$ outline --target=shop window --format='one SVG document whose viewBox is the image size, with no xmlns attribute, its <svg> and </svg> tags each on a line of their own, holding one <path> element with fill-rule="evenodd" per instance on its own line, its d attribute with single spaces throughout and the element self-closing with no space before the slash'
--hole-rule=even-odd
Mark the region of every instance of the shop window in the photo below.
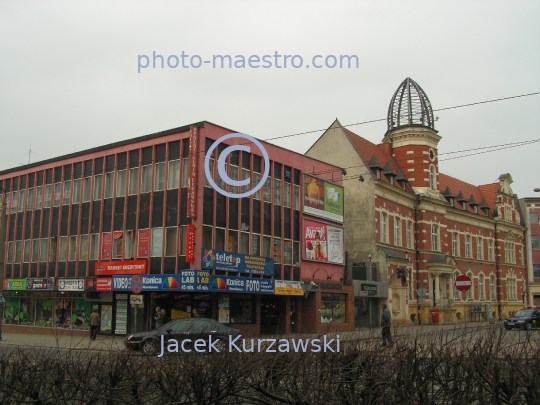
<svg viewBox="0 0 540 405">
<path fill-rule="evenodd" d="M 90 237 L 90 260 L 96 260 L 98 259 L 99 245 L 99 234 L 91 234 Z"/>
<path fill-rule="evenodd" d="M 180 173 L 180 161 L 178 160 L 168 161 L 168 170 L 167 189 L 178 189 L 179 187 Z"/>
<path fill-rule="evenodd" d="M 61 198 L 61 183 L 55 183 L 54 186 L 53 206 L 56 207 L 60 206 Z"/>
<path fill-rule="evenodd" d="M 165 163 L 161 162 L 163 163 L 156 163 L 155 167 L 154 178 L 154 191 L 157 191 L 164 190 L 165 186 Z"/>
<path fill-rule="evenodd" d="M 83 179 L 83 183 L 82 198 L 83 203 L 86 202 L 90 201 L 91 191 L 91 177 L 86 177 Z"/>
<path fill-rule="evenodd" d="M 74 179 L 73 181 L 72 200 L 72 204 L 79 204 L 81 200 L 81 179 Z"/>
<path fill-rule="evenodd" d="M 76 260 L 77 244 L 77 236 L 75 235 L 69 237 L 69 261 L 74 261 Z"/>
<path fill-rule="evenodd" d="M 139 169 L 137 168 L 131 168 L 129 172 L 129 177 L 128 194 L 131 195 L 136 195 L 138 191 L 138 179 Z"/>
<path fill-rule="evenodd" d="M 255 323 L 255 296 L 248 294 L 219 294 L 218 299 L 219 321 L 224 323 L 239 324 L 250 324 Z"/>
<path fill-rule="evenodd" d="M 116 191 L 116 197 L 123 197 L 125 196 L 126 176 L 126 170 L 121 170 L 117 172 Z"/>
<path fill-rule="evenodd" d="M 38 186 L 37 188 L 36 186 L 36 205 L 35 203 L 36 209 L 41 209 L 42 207 L 43 189 L 43 187 L 42 186 Z"/>
<path fill-rule="evenodd" d="M 346 323 L 346 294 L 337 294 L 321 293 L 321 306 L 320 308 L 321 324 L 340 323 Z"/>
<path fill-rule="evenodd" d="M 140 192 L 143 193 L 148 193 L 151 191 L 152 171 L 152 167 L 151 165 L 147 165 L 142 167 L 141 185 L 141 189 Z"/>
<path fill-rule="evenodd" d="M 162 256 L 163 240 L 163 228 L 152 228 L 151 256 L 154 257 L 158 257 Z"/>
<path fill-rule="evenodd" d="M 80 236 L 79 255 L 79 259 L 80 261 L 84 261 L 88 260 L 88 235 L 84 234 Z"/>
<path fill-rule="evenodd" d="M 171 257 L 175 257 L 177 253 L 176 249 L 177 245 L 177 228 L 175 227 L 169 227 L 165 229 L 167 230 L 166 231 L 165 255 L 166 256 Z"/>
<path fill-rule="evenodd" d="M 62 204 L 64 205 L 68 205 L 70 204 L 71 194 L 71 181 L 66 181 L 64 182 L 63 193 L 63 199 Z"/>
<path fill-rule="evenodd" d="M 95 201 L 97 201 L 101 199 L 102 189 L 102 175 L 100 174 L 94 176 L 94 180 L 93 199 Z"/>
</svg>

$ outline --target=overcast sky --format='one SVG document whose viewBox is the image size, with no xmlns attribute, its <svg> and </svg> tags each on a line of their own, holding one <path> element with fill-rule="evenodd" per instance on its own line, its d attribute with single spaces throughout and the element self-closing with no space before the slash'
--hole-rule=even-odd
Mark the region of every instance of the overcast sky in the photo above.
<svg viewBox="0 0 540 405">
<path fill-rule="evenodd" d="M 33 162 L 204 120 L 263 139 L 327 128 L 337 117 L 343 125 L 384 118 L 393 93 L 407 76 L 423 87 L 435 109 L 531 93 L 540 91 L 540 1 L 264 1 L 11 1 L 0 1 L 0 171 L 27 163 L 31 145 Z M 444 153 L 540 139 L 540 94 L 493 103 L 438 112 L 440 171 L 476 185 L 495 182 L 500 174 L 509 172 L 514 180 L 512 189 L 519 197 L 534 196 L 532 189 L 540 186 L 540 143 L 446 161 Z M 214 54 L 245 55 L 247 68 L 213 68 L 211 63 L 195 68 L 199 60 L 212 62 Z M 303 154 L 322 135 L 322 131 L 272 142 Z M 378 144 L 387 130 L 385 121 L 348 127 L 352 131 Z M 325 68 L 324 62 L 327 55 L 358 55 L 359 68 Z M 302 67 L 276 68 L 274 54 L 302 56 Z M 246 61 L 250 55 L 272 55 L 272 68 L 251 68 Z M 164 56 L 165 68 L 157 58 L 157 68 L 138 69 L 153 51 Z M 324 67 L 315 69 L 311 62 L 314 55 L 323 55 L 315 61 Z M 180 56 L 185 53 L 184 68 Z M 277 63 L 283 67 L 283 56 Z"/>
</svg>

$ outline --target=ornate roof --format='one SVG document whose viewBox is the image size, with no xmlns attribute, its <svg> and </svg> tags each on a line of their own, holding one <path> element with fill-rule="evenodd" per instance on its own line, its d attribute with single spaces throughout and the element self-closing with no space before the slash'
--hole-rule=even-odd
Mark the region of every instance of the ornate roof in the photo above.
<svg viewBox="0 0 540 405">
<path fill-rule="evenodd" d="M 388 131 L 401 127 L 415 125 L 425 126 L 434 129 L 434 118 L 431 104 L 426 94 L 418 84 L 410 78 L 406 78 L 397 89 L 393 96 L 389 106 L 387 119 Z"/>
</svg>

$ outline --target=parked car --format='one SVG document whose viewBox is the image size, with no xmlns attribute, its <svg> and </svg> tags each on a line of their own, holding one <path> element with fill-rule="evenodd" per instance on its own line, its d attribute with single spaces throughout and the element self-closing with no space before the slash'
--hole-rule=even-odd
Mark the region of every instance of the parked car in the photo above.
<svg viewBox="0 0 540 405">
<path fill-rule="evenodd" d="M 178 341 L 179 345 L 185 340 L 189 339 L 191 341 L 184 344 L 184 348 L 192 349 L 193 342 L 198 339 L 203 339 L 208 342 L 211 338 L 212 341 L 220 340 L 219 350 L 221 351 L 229 341 L 229 337 L 236 338 L 239 334 L 239 329 L 232 328 L 222 324 L 213 319 L 203 318 L 186 318 L 174 320 L 155 330 L 140 332 L 128 335 L 124 343 L 127 349 L 142 350 L 144 353 L 153 355 L 161 352 L 162 338 L 166 346 L 168 339 L 174 339 Z"/>
<path fill-rule="evenodd" d="M 504 321 L 504 325 L 505 329 L 510 330 L 514 328 L 520 328 L 524 330 L 529 330 L 540 327 L 540 311 L 537 309 L 524 309 L 516 312 L 513 316 L 508 318 Z"/>
</svg>

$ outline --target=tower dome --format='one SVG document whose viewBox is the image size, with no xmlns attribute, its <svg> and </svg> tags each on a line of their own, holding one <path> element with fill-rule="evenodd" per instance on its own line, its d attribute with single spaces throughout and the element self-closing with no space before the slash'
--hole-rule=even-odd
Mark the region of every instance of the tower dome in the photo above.
<svg viewBox="0 0 540 405">
<path fill-rule="evenodd" d="M 428 127 L 434 130 L 434 119 L 431 104 L 426 94 L 420 86 L 413 79 L 406 78 L 400 85 L 394 94 L 389 106 L 387 119 L 388 131 L 401 127 L 414 125 L 418 125 Z"/>
</svg>

